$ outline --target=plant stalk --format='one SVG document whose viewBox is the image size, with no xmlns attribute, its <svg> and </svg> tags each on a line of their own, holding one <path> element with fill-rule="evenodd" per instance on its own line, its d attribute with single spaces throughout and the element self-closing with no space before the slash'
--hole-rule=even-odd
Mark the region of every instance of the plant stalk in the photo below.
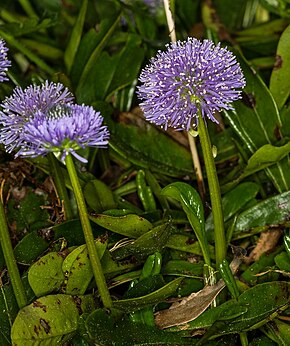
<svg viewBox="0 0 290 346">
<path fill-rule="evenodd" d="M 220 188 L 217 174 L 213 155 L 211 143 L 207 127 L 199 109 L 198 125 L 198 129 L 203 155 L 206 171 L 208 182 L 212 210 L 214 227 L 215 248 L 216 266 L 217 269 L 222 262 L 222 261 L 226 256 L 226 248 L 227 250 L 226 241 L 224 227 L 224 223 L 220 190 Z"/>
<path fill-rule="evenodd" d="M 2 200 L 2 194 L 1 192 L 0 205 L 0 241 L 5 261 L 8 271 L 14 293 L 18 306 L 20 309 L 27 305 L 28 302 L 26 294 L 21 278 L 18 268 L 16 260 L 14 256 L 13 248 L 11 242 L 9 231 L 7 224 L 6 219 L 4 208 Z"/>
<path fill-rule="evenodd" d="M 112 303 L 111 297 L 107 287 L 105 277 L 103 273 L 100 258 L 97 252 L 97 249 L 95 245 L 93 234 L 88 215 L 84 198 L 79 181 L 73 160 L 71 154 L 67 154 L 65 161 L 72 186 L 75 196 L 78 208 L 80 220 L 82 225 L 83 232 L 85 239 L 92 268 L 95 279 L 99 292 L 102 301 L 105 308 L 112 308 Z"/>
</svg>

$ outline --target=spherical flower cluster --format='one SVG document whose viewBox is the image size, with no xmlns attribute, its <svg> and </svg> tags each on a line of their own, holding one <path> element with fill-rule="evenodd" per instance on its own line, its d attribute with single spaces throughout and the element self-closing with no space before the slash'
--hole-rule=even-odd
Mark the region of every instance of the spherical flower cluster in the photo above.
<svg viewBox="0 0 290 346">
<path fill-rule="evenodd" d="M 167 51 L 158 53 L 142 71 L 139 78 L 141 84 L 138 88 L 137 96 L 143 101 L 140 105 L 147 120 L 165 128 L 172 127 L 178 130 L 189 129 L 197 124 L 199 108 L 202 115 L 217 123 L 213 113 L 217 111 L 233 109 L 232 102 L 240 98 L 241 90 L 235 90 L 245 87 L 245 81 L 242 71 L 233 54 L 227 48 L 223 48 L 209 40 L 200 41 L 194 38 L 188 38 L 187 41 L 180 41 L 167 45 Z"/>
<path fill-rule="evenodd" d="M 12 152 L 15 148 L 23 146 L 23 140 L 21 134 L 23 130 L 23 127 L 28 120 L 34 117 L 35 113 L 39 111 L 44 112 L 59 105 L 63 105 L 70 104 L 74 98 L 67 88 L 65 88 L 61 83 L 53 83 L 47 81 L 41 85 L 32 85 L 23 90 L 22 88 L 18 87 L 15 88 L 12 95 L 4 100 L 0 106 L 3 111 L 0 111 L 0 123 L 2 126 L 0 133 L 0 143 L 4 144 L 7 152 Z"/>
<path fill-rule="evenodd" d="M 8 48 L 5 45 L 5 44 L 4 40 L 0 39 L 0 83 L 9 79 L 6 77 L 6 73 L 8 69 L 11 65 L 11 62 L 8 60 L 7 55 Z"/>
<path fill-rule="evenodd" d="M 88 161 L 76 153 L 76 150 L 89 146 L 96 147 L 105 147 L 108 143 L 109 133 L 107 127 L 102 125 L 103 117 L 90 106 L 80 105 L 72 105 L 61 105 L 51 109 L 47 112 L 38 111 L 35 116 L 30 118 L 24 125 L 22 135 L 25 144 L 18 152 L 15 156 L 30 157 L 36 157 L 40 155 L 44 155 L 50 152 L 60 153 L 62 162 L 65 159 L 66 155 L 70 153 L 83 162 Z"/>
<path fill-rule="evenodd" d="M 108 143 L 109 133 L 106 126 L 102 125 L 103 117 L 90 106 L 73 104 L 73 95 L 62 84 L 51 83 L 47 81 L 40 86 L 32 85 L 23 90 L 19 87 L 15 88 L 12 96 L 6 98 L 1 105 L 2 109 L 0 113 L 0 143 L 4 144 L 6 151 L 10 152 L 17 150 L 15 157 L 35 157 L 52 152 L 60 154 L 61 161 L 70 153 L 83 162 L 87 161 L 77 154 L 76 150 L 87 146 L 100 147 L 105 147 Z"/>
</svg>

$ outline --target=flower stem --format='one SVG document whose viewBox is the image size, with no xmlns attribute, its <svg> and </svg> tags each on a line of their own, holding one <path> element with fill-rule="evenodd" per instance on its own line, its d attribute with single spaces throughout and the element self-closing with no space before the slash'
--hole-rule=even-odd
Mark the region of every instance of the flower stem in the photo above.
<svg viewBox="0 0 290 346">
<path fill-rule="evenodd" d="M 3 253 L 7 267 L 12 286 L 17 303 L 20 309 L 27 305 L 27 299 L 26 294 L 20 275 L 14 255 L 13 248 L 11 242 L 8 226 L 7 225 L 5 213 L 2 201 L 2 198 L 0 198 L 0 241 Z"/>
<path fill-rule="evenodd" d="M 222 261 L 226 256 L 226 240 L 225 236 L 223 215 L 219 183 L 212 151 L 212 148 L 206 124 L 199 109 L 198 129 L 203 155 L 206 171 L 207 176 L 210 195 L 213 218 L 214 226 L 215 250 L 216 264 L 217 269 L 222 262 Z"/>
<path fill-rule="evenodd" d="M 66 157 L 65 161 L 70 179 L 77 203 L 80 218 L 87 247 L 92 268 L 95 279 L 99 292 L 102 301 L 105 308 L 112 308 L 112 301 L 106 283 L 105 277 L 103 273 L 100 260 L 95 244 L 93 235 L 92 230 L 88 216 L 85 202 L 75 167 L 72 156 L 69 153 Z"/>
<path fill-rule="evenodd" d="M 54 153 L 50 153 L 47 155 L 50 167 L 50 173 L 53 179 L 58 197 L 63 205 L 66 220 L 70 220 L 73 218 L 73 214 L 67 190 L 65 184 L 65 183 L 61 170 L 61 168 L 57 159 L 53 154 Z"/>
</svg>

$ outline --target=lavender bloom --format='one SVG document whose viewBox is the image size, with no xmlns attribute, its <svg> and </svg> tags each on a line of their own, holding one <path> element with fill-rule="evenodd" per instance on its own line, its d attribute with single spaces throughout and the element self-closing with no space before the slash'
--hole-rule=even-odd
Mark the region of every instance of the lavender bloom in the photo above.
<svg viewBox="0 0 290 346">
<path fill-rule="evenodd" d="M 8 60 L 7 55 L 8 48 L 5 45 L 5 41 L 2 39 L 0 39 L 0 83 L 9 79 L 6 77 L 6 73 L 8 69 L 11 65 L 11 62 Z"/>
<path fill-rule="evenodd" d="M 194 38 L 188 38 L 187 41 L 172 43 L 167 46 L 167 51 L 158 53 L 142 71 L 139 79 L 142 84 L 138 88 L 137 96 L 143 101 L 140 105 L 147 120 L 165 128 L 172 127 L 178 130 L 189 129 L 197 124 L 198 107 L 203 117 L 207 117 L 212 121 L 217 122 L 214 116 L 215 111 L 233 109 L 231 103 L 240 98 L 241 91 L 235 89 L 245 87 L 245 81 L 242 71 L 233 54 L 219 44 L 215 46 L 213 42 L 209 40 L 200 41 Z"/>
<path fill-rule="evenodd" d="M 76 150 L 89 146 L 98 147 L 104 147 L 108 144 L 109 132 L 106 126 L 102 125 L 103 117 L 90 106 L 80 105 L 62 105 L 51 109 L 46 112 L 39 111 L 25 123 L 22 133 L 22 141 L 26 144 L 21 147 L 16 156 L 35 157 L 49 153 L 49 152 L 60 153 L 62 162 L 65 159 L 66 155 L 70 153 L 82 162 L 87 162 L 87 160 L 77 154 Z"/>
<path fill-rule="evenodd" d="M 73 96 L 69 91 L 69 90 L 59 83 L 53 83 L 47 81 L 41 85 L 32 85 L 23 90 L 22 88 L 18 87 L 15 88 L 12 95 L 4 100 L 0 105 L 4 111 L 0 111 L 0 124 L 3 126 L 0 130 L 0 143 L 4 143 L 7 152 L 12 152 L 15 148 L 20 147 L 23 143 L 20 135 L 25 124 L 29 119 L 33 118 L 36 112 L 45 112 L 52 108 L 56 107 L 58 105 L 65 105 L 71 103 Z"/>
</svg>

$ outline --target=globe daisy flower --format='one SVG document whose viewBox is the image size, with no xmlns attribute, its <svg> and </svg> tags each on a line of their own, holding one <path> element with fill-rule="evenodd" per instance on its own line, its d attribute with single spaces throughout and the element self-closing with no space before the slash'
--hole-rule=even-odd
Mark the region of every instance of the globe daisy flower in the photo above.
<svg viewBox="0 0 290 346">
<path fill-rule="evenodd" d="M 7 55 L 8 49 L 5 44 L 5 41 L 2 39 L 0 39 L 0 82 L 2 82 L 8 80 L 6 73 L 8 69 L 11 65 L 11 62 L 8 60 Z"/>
<path fill-rule="evenodd" d="M 27 157 L 36 157 L 40 155 L 45 155 L 50 152 L 58 153 L 63 162 L 67 155 L 71 154 L 83 163 L 88 161 L 76 153 L 77 150 L 88 146 L 95 147 L 104 147 L 108 144 L 109 132 L 106 126 L 103 125 L 103 117 L 90 106 L 71 104 L 73 105 L 58 105 L 45 112 L 39 111 L 24 124 L 21 135 L 21 139 L 24 144 L 22 146 L 16 154 L 16 156 Z"/>
<path fill-rule="evenodd" d="M 147 120 L 166 129 L 171 126 L 177 130 L 188 130 L 197 124 L 197 117 L 199 108 L 202 116 L 216 122 L 214 115 L 216 111 L 233 109 L 232 102 L 240 98 L 241 90 L 245 85 L 245 81 L 241 68 L 232 52 L 227 49 L 215 44 L 209 40 L 200 41 L 194 38 L 188 38 L 187 41 L 178 41 L 167 45 L 167 50 L 158 52 L 156 57 L 152 58 L 150 62 L 142 71 L 139 78 L 141 84 L 138 88 L 137 94 L 141 101 L 140 106 Z"/>
<path fill-rule="evenodd" d="M 0 130 L 0 143 L 4 144 L 7 152 L 11 152 L 16 148 L 22 145 L 21 133 L 26 122 L 34 117 L 37 112 L 45 112 L 59 105 L 63 105 L 70 104 L 74 98 L 67 88 L 65 88 L 61 83 L 46 82 L 40 85 L 31 85 L 24 89 L 17 87 L 14 90 L 12 95 L 4 100 L 0 105 L 2 109 L 0 112 L 0 123 L 2 127 Z"/>
</svg>

